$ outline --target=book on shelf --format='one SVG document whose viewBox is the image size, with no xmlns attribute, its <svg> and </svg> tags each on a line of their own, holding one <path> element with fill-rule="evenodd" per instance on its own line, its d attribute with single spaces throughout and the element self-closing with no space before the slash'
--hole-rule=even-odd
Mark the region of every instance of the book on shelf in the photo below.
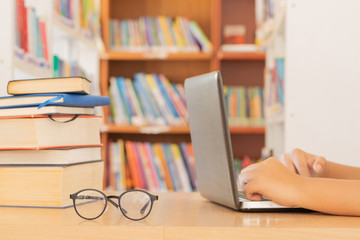
<svg viewBox="0 0 360 240">
<path fill-rule="evenodd" d="M 54 54 L 53 59 L 53 77 L 55 78 L 60 77 L 79 76 L 89 76 L 84 69 L 80 66 L 78 62 L 76 61 L 69 62 Z M 87 94 L 90 94 L 90 86 L 87 91 Z"/>
<path fill-rule="evenodd" d="M 158 162 L 159 162 L 160 175 L 161 174 L 162 174 L 161 178 L 165 181 L 165 184 L 168 190 L 174 190 L 170 174 L 166 161 L 164 152 L 162 149 L 162 144 L 160 143 L 154 143 L 152 145 L 154 156 L 154 160 Z"/>
<path fill-rule="evenodd" d="M 229 44 L 233 45 L 244 44 L 245 42 L 246 29 L 245 25 L 241 24 L 225 24 L 223 30 L 223 40 L 224 44 Z"/>
<path fill-rule="evenodd" d="M 221 44 L 220 50 L 224 52 L 245 53 L 252 52 L 259 52 L 259 49 L 257 45 L 253 44 L 223 44 L 222 46 Z"/>
<path fill-rule="evenodd" d="M 47 24 L 44 19 L 45 17 L 39 15 L 35 7 L 30 4 L 26 5 L 24 0 L 16 0 L 16 12 L 15 35 L 15 43 L 16 47 L 15 52 L 15 56 L 22 60 L 26 60 L 26 61 L 31 63 L 38 67 L 49 67 L 49 50 L 48 41 Z"/>
<path fill-rule="evenodd" d="M 61 208 L 73 206 L 72 199 L 69 198 L 69 195 L 82 189 L 87 188 L 102 189 L 103 173 L 103 160 L 96 160 L 96 161 L 73 164 L 49 165 L 38 166 L 16 165 L 0 165 L 0 206 L 42 207 Z"/>
<path fill-rule="evenodd" d="M 208 52 L 213 50 L 212 45 L 208 38 L 197 23 L 189 20 L 185 17 L 179 16 L 173 18 L 161 15 L 152 17 L 148 16 L 143 16 L 136 19 L 114 20 L 116 19 L 110 20 L 109 27 L 110 31 L 109 42 L 111 49 L 115 51 L 136 52 L 145 52 L 149 51 L 158 52 L 201 52 L 199 51 Z"/>
<path fill-rule="evenodd" d="M 118 124 L 141 126 L 165 125 L 165 124 L 177 126 L 186 125 L 188 117 L 188 114 L 183 93 L 183 88 L 177 84 L 173 84 L 162 74 L 157 74 L 135 73 L 134 80 L 126 79 L 122 77 L 111 77 L 110 80 L 109 92 L 112 99 L 111 107 L 112 121 Z"/>
<path fill-rule="evenodd" d="M 38 115 L 34 116 L 8 117 L 0 117 L 0 130 L 2 134 L 0 138 L 0 150 L 21 149 L 46 149 L 57 148 L 74 147 L 97 146 L 101 146 L 100 139 L 100 117 L 84 115 L 75 116 L 55 115 L 51 118 L 45 115 Z"/>
<path fill-rule="evenodd" d="M 71 148 L 57 149 L 35 150 L 0 150 L 0 165 L 25 165 L 29 166 L 34 165 L 66 165 L 78 163 L 84 163 L 92 161 L 101 159 L 101 147 L 82 147 L 80 148 Z"/>
<path fill-rule="evenodd" d="M 191 151 L 184 151 L 184 146 L 189 150 L 188 143 L 183 143 L 181 148 L 180 144 L 125 141 L 123 145 L 113 142 L 109 143 L 110 155 L 110 166 L 108 179 L 111 187 L 116 190 L 123 189 L 130 185 L 136 188 L 141 188 L 153 191 L 165 191 L 169 190 L 182 191 L 191 191 L 196 189 L 196 183 L 195 178 L 191 179 L 187 164 L 194 166 L 193 159 L 193 155 L 190 157 Z M 119 167 L 118 163 L 112 163 L 112 161 L 118 161 L 119 156 L 116 156 L 115 151 L 119 152 L 119 149 L 114 148 L 115 145 L 121 148 L 120 152 L 124 152 L 125 156 L 122 157 L 126 160 L 120 160 L 124 165 Z M 129 180 L 133 183 L 131 184 L 126 183 L 124 178 L 129 175 L 130 176 Z M 117 175 L 125 177 L 121 180 L 115 180 Z M 186 160 L 188 164 L 185 163 Z"/>
<path fill-rule="evenodd" d="M 136 188 L 146 188 L 144 177 L 144 175 L 142 171 L 142 167 L 141 167 L 136 149 L 134 143 L 126 140 L 125 145 L 125 149 L 127 157 L 130 174 L 132 182 L 132 185 Z"/>
<path fill-rule="evenodd" d="M 38 107 L 40 108 L 46 106 L 57 106 L 80 107 L 89 107 L 109 105 L 110 103 L 110 98 L 105 96 L 101 96 L 77 94 L 53 93 L 44 93 L 40 94 L 20 95 L 10 96 L 0 97 L 0 108 L 32 107 Z"/>
<path fill-rule="evenodd" d="M 171 143 L 170 146 L 172 153 L 174 157 L 173 159 L 175 163 L 176 169 L 178 173 L 179 179 L 181 183 L 182 188 L 181 190 L 186 192 L 190 192 L 192 191 L 192 187 L 190 183 L 190 177 L 185 165 L 184 160 L 180 151 L 178 144 Z"/>
<path fill-rule="evenodd" d="M 266 106 L 269 110 L 273 107 L 278 106 L 277 108 L 285 103 L 284 102 L 284 70 L 285 72 L 284 66 L 285 60 L 283 57 L 279 57 L 274 59 L 273 65 L 271 69 L 266 69 L 265 74 L 266 72 L 265 83 L 267 87 L 266 90 Z"/>
<path fill-rule="evenodd" d="M 71 93 L 86 94 L 90 94 L 90 89 L 91 81 L 83 77 L 77 76 L 69 77 L 45 78 L 30 79 L 16 80 L 12 80 L 8 82 L 7 89 L 8 94 L 12 95 L 16 95 L 50 93 Z"/>
<path fill-rule="evenodd" d="M 263 89 L 264 88 L 258 87 L 228 86 L 224 86 L 225 105 L 226 107 L 229 124 L 231 126 L 265 126 L 264 108 Z"/>
</svg>

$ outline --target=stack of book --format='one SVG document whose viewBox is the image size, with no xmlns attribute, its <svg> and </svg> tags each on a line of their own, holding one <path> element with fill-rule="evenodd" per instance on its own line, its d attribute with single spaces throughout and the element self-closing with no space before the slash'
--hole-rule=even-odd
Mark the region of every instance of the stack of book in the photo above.
<svg viewBox="0 0 360 240">
<path fill-rule="evenodd" d="M 8 85 L 8 93 L 14 96 L 0 97 L 0 129 L 1 133 L 0 142 L 0 205 L 7 206 L 56 207 L 65 207 L 73 205 L 68 195 L 84 188 L 102 188 L 103 174 L 103 164 L 100 151 L 100 128 L 101 118 L 94 115 L 94 106 L 108 105 L 111 100 L 107 97 L 89 95 L 89 81 L 81 77 L 72 77 L 70 78 L 59 78 L 10 81 Z"/>
</svg>

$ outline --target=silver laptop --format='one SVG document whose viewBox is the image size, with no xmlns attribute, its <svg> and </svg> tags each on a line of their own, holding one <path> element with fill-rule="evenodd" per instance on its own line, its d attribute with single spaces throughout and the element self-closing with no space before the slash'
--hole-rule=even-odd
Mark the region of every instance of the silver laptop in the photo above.
<svg viewBox="0 0 360 240">
<path fill-rule="evenodd" d="M 213 72 L 185 79 L 185 93 L 189 116 L 191 139 L 193 145 L 198 187 L 200 194 L 204 197 L 214 202 L 234 209 L 247 211 L 284 210 L 289 208 L 277 204 L 269 200 L 257 201 L 251 201 L 241 196 L 237 184 L 235 173 L 232 149 L 226 112 L 222 80 L 220 72 Z"/>
</svg>

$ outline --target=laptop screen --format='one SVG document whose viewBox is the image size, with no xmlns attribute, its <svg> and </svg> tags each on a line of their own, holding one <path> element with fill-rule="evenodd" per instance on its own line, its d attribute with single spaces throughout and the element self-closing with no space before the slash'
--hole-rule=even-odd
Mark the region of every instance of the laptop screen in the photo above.
<svg viewBox="0 0 360 240">
<path fill-rule="evenodd" d="M 233 153 L 232 153 L 230 136 L 226 114 L 224 95 L 221 76 L 219 71 L 209 73 L 185 79 L 185 92 L 187 105 L 189 113 L 189 117 L 191 140 L 193 145 L 196 169 L 199 193 L 204 197 L 212 201 L 235 209 L 239 209 L 238 192 L 235 176 L 235 172 L 233 164 Z"/>
</svg>

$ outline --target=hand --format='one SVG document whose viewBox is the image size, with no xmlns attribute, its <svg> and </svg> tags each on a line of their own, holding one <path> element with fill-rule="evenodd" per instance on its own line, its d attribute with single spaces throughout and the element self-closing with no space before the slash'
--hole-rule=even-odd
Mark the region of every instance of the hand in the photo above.
<svg viewBox="0 0 360 240">
<path fill-rule="evenodd" d="M 239 183 L 247 198 L 251 200 L 261 200 L 263 195 L 277 203 L 284 206 L 298 206 L 297 202 L 299 191 L 299 186 L 301 186 L 301 177 L 295 174 L 284 166 L 280 161 L 272 157 L 262 162 L 253 164 L 242 170 L 239 176 Z"/>
<path fill-rule="evenodd" d="M 310 177 L 323 177 L 325 170 L 326 164 L 326 160 L 324 157 L 318 156 L 308 153 L 305 152 L 299 149 L 295 149 L 289 154 L 284 154 L 281 160 L 281 161 L 287 168 L 291 170 L 291 171 L 303 176 Z"/>
</svg>

